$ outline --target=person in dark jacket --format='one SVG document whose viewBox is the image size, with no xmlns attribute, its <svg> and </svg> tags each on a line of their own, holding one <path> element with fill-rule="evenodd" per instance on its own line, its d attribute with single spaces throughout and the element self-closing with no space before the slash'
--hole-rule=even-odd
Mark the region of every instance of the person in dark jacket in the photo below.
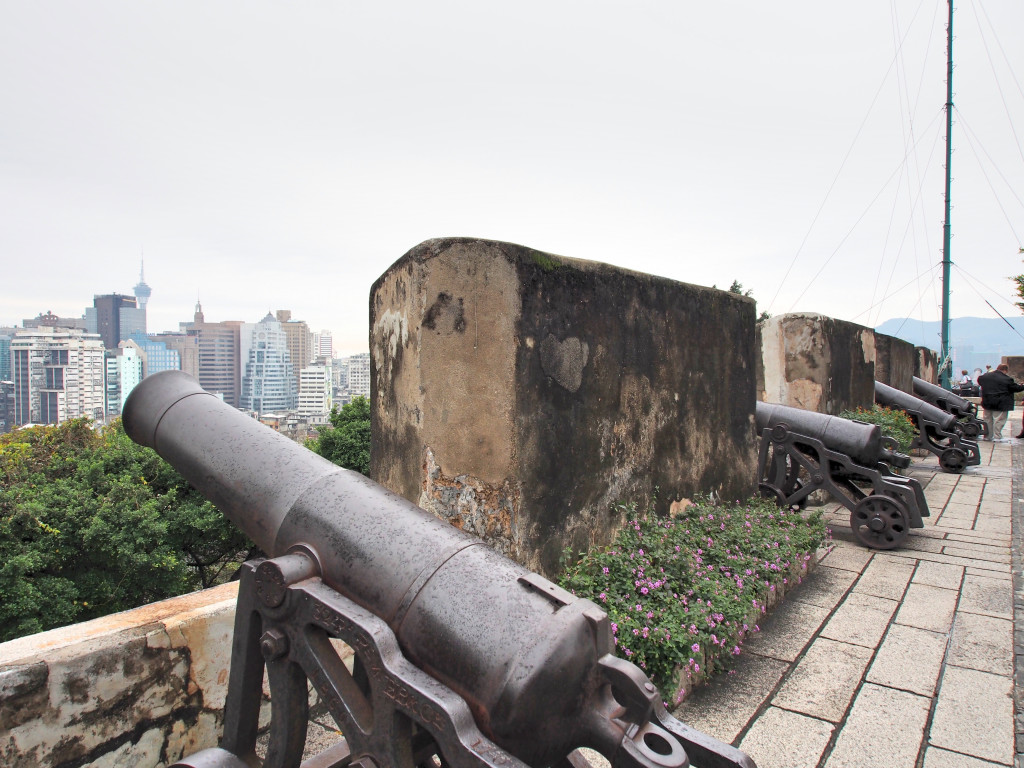
<svg viewBox="0 0 1024 768">
<path fill-rule="evenodd" d="M 1014 393 L 1024 391 L 1024 384 L 1018 384 L 1013 378 L 1008 375 L 1008 364 L 999 364 L 996 369 L 982 375 L 978 379 L 982 394 L 981 403 L 984 410 L 983 418 L 988 426 L 988 440 L 1001 439 L 1003 426 L 1006 422 L 1009 412 L 1014 409 Z"/>
</svg>

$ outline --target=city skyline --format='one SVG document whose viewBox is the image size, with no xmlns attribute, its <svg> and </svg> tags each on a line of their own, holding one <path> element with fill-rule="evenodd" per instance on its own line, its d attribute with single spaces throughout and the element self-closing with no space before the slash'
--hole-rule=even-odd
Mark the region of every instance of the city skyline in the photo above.
<svg viewBox="0 0 1024 768">
<path fill-rule="evenodd" d="M 330 328 L 341 352 L 367 349 L 369 288 L 403 253 L 430 238 L 468 236 L 513 242 L 556 255 L 599 261 L 698 285 L 726 287 L 736 280 L 752 291 L 760 312 L 817 312 L 872 327 L 892 316 L 931 320 L 939 316 L 943 215 L 947 4 L 903 0 L 852 7 L 798 0 L 785 4 L 544 4 L 412 3 L 282 5 L 230 1 L 212 4 L 103 0 L 81 5 L 46 1 L 6 5 L 0 27 L 0 87 L 7 117 L 0 126 L 0 247 L 6 269 L 0 291 L 0 322 L 17 322 L 47 310 L 78 315 L 94 293 L 130 292 L 144 258 L 152 329 L 173 331 L 199 299 L 212 319 L 251 321 L 288 307 L 314 329 Z M 952 317 L 1017 314 L 1010 275 L 1020 274 L 1024 229 L 1024 150 L 1016 124 L 1024 124 L 1024 52 L 1008 35 L 1024 26 L 1024 4 L 1016 0 L 957 0 L 954 53 Z"/>
</svg>

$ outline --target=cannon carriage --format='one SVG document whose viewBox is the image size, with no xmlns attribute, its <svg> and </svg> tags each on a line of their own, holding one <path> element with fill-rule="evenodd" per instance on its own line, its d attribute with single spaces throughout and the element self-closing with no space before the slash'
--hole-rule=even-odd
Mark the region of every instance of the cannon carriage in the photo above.
<svg viewBox="0 0 1024 768">
<path fill-rule="evenodd" d="M 957 421 L 955 427 L 964 439 L 975 441 L 988 435 L 988 424 L 977 416 L 977 405 L 956 393 L 952 392 L 917 377 L 913 377 L 913 386 L 914 394 L 919 398 L 956 417 Z"/>
<path fill-rule="evenodd" d="M 875 400 L 879 405 L 903 411 L 913 422 L 917 432 L 911 447 L 924 449 L 938 457 L 940 466 L 945 472 L 962 473 L 966 467 L 979 465 L 981 461 L 980 449 L 976 441 L 964 437 L 957 427 L 957 416 L 919 398 L 875 380 Z"/>
<path fill-rule="evenodd" d="M 903 468 L 910 466 L 910 457 L 895 451 L 895 442 L 882 436 L 878 426 L 781 405 L 758 402 L 756 406 L 757 429 L 760 435 L 759 456 L 759 489 L 762 495 L 774 499 L 782 506 L 803 506 L 813 491 L 825 490 L 850 511 L 850 527 L 859 542 L 871 548 L 891 549 L 899 546 L 905 541 L 910 528 L 923 528 L 923 517 L 930 515 L 921 485 L 916 479 L 895 474 L 890 467 Z"/>
</svg>

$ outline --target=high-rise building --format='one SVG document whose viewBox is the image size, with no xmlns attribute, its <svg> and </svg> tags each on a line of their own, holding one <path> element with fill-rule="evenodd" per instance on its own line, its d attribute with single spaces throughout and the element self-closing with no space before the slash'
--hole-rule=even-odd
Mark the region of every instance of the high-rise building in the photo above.
<svg viewBox="0 0 1024 768">
<path fill-rule="evenodd" d="M 83 416 L 102 421 L 104 414 L 105 379 L 104 351 L 102 342 L 97 336 L 74 329 L 39 328 L 19 330 L 12 341 L 11 349 L 15 407 L 14 422 L 19 425 L 30 423 L 53 424 Z"/>
<path fill-rule="evenodd" d="M 319 360 L 302 369 L 300 376 L 298 403 L 298 414 L 308 418 L 314 423 L 325 423 L 333 402 L 332 389 L 332 373 L 330 365 Z"/>
<path fill-rule="evenodd" d="M 315 359 L 323 359 L 330 361 L 333 357 L 333 342 L 332 335 L 330 330 L 324 329 L 318 334 L 314 334 L 314 339 Z"/>
<path fill-rule="evenodd" d="M 180 370 L 199 380 L 199 358 L 198 337 L 184 332 L 166 332 L 147 336 L 150 340 L 164 343 L 168 348 L 177 351 L 179 358 Z"/>
<path fill-rule="evenodd" d="M 60 317 L 54 314 L 50 310 L 45 313 L 40 313 L 36 318 L 24 319 L 21 326 L 25 329 L 45 327 L 58 328 L 77 328 L 83 330 L 87 330 L 87 326 L 85 317 L 77 318 L 70 318 Z"/>
<path fill-rule="evenodd" d="M 117 412 L 121 412 L 129 394 L 145 377 L 145 359 L 139 347 L 132 341 L 122 342 L 121 354 L 116 357 L 117 365 L 117 373 L 119 384 L 119 392 Z"/>
<path fill-rule="evenodd" d="M 241 325 L 241 357 L 243 363 L 241 408 L 258 414 L 287 412 L 297 409 L 297 381 L 288 348 L 288 338 L 281 322 L 269 313 L 258 323 Z"/>
<path fill-rule="evenodd" d="M 13 382 L 8 380 L 0 380 L 0 434 L 4 434 L 10 431 L 14 425 L 14 403 Z"/>
<path fill-rule="evenodd" d="M 297 382 L 300 376 L 300 371 L 315 359 L 313 343 L 313 335 L 305 321 L 291 320 L 291 310 L 277 310 L 276 319 L 281 325 L 287 340 L 287 347 L 291 361 L 294 377 Z"/>
<path fill-rule="evenodd" d="M 369 398 L 370 394 L 370 357 L 368 352 L 348 357 L 348 382 L 347 389 L 353 397 L 361 396 Z"/>
<path fill-rule="evenodd" d="M 241 375 L 240 354 L 242 321 L 206 322 L 201 304 L 197 302 L 193 323 L 180 323 L 181 330 L 196 339 L 198 354 L 198 380 L 203 389 L 222 397 L 226 403 L 236 408 L 240 406 L 241 394 Z"/>
<path fill-rule="evenodd" d="M 94 306 L 85 310 L 87 332 L 99 335 L 106 349 L 111 350 L 116 349 L 121 341 L 136 333 L 145 333 L 145 310 L 137 308 L 135 297 L 115 293 L 106 295 L 94 295 Z"/>
<path fill-rule="evenodd" d="M 0 327 L 0 381 L 12 381 L 12 376 L 10 350 L 14 335 L 18 329 L 11 327 Z"/>
</svg>

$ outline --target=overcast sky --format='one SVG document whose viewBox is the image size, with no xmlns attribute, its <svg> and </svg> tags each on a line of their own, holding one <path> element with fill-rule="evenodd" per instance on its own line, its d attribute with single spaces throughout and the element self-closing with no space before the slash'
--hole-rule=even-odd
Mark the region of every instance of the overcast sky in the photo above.
<svg viewBox="0 0 1024 768">
<path fill-rule="evenodd" d="M 938 0 L 731 2 L 345 2 L 63 2 L 0 0 L 0 326 L 48 311 L 80 317 L 95 293 L 131 293 L 144 254 L 151 331 L 175 329 L 201 299 L 207 320 L 259 320 L 268 310 L 289 309 L 316 330 L 330 329 L 341 354 L 366 350 L 369 285 L 406 251 L 429 237 L 466 236 L 512 241 L 555 254 L 606 262 L 700 285 L 743 283 L 769 312 L 814 311 L 872 326 L 890 317 L 939 318 L 943 207 L 946 1 Z M 1009 275 L 1024 272 L 1018 249 L 1024 245 L 1024 46 L 1024 1 L 960 0 L 956 19 L 952 316 L 995 317 L 984 298 L 1005 314 L 1016 314 Z"/>
</svg>

